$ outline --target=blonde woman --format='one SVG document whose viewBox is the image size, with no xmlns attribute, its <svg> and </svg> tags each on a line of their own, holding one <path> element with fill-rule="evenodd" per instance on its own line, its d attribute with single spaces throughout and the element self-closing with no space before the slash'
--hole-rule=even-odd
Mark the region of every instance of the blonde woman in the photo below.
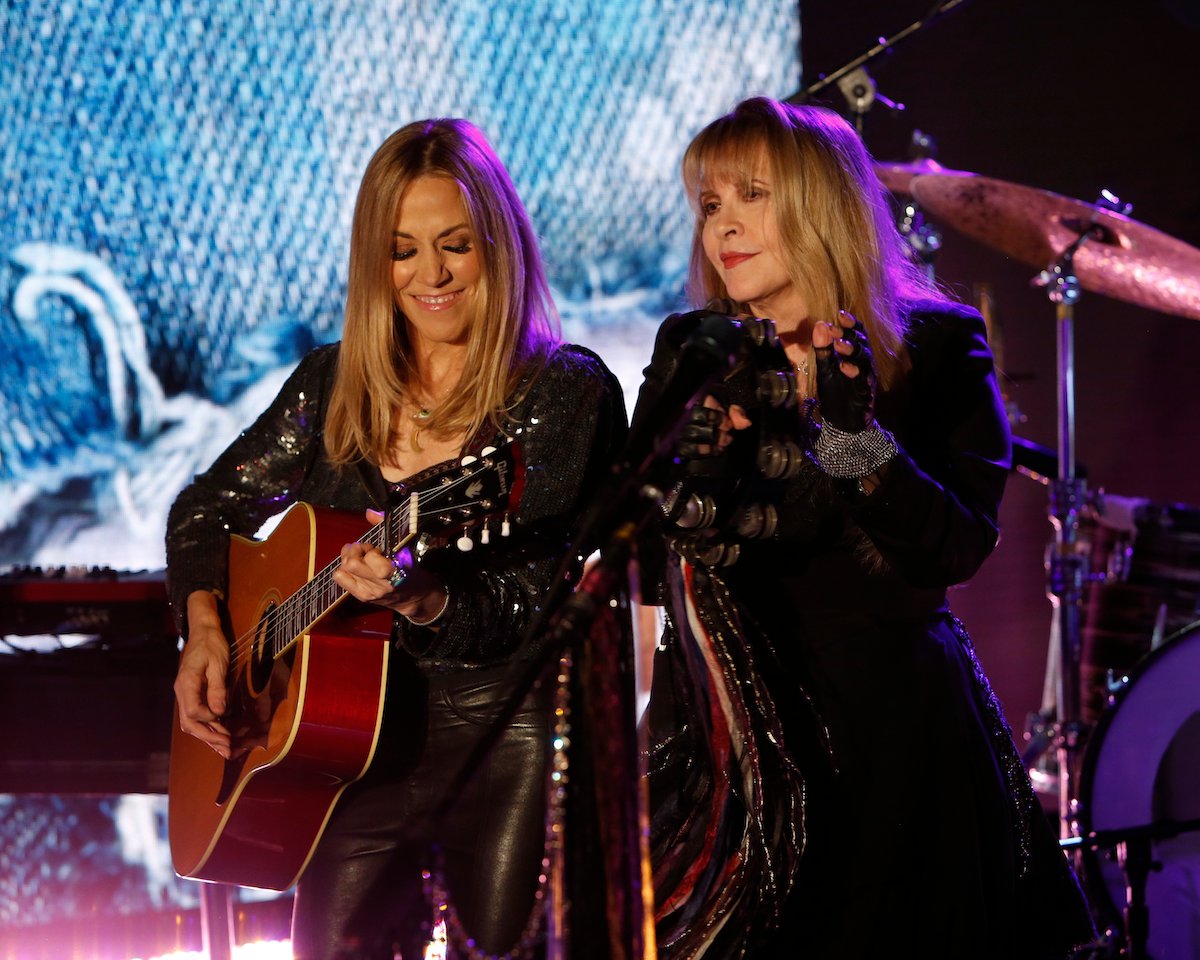
<svg viewBox="0 0 1200 960">
<path fill-rule="evenodd" d="M 262 416 L 178 497 L 170 517 L 167 540 L 170 591 L 186 640 L 175 686 L 182 729 L 227 758 L 241 746 L 226 716 L 231 640 L 222 629 L 223 604 L 231 589 L 227 564 L 230 533 L 252 536 L 267 518 L 299 500 L 356 514 L 384 510 L 398 485 L 441 470 L 517 435 L 522 457 L 511 480 L 524 491 L 501 536 L 499 517 L 469 553 L 438 541 L 419 559 L 409 547 L 392 554 L 369 542 L 347 543 L 331 579 L 355 599 L 393 611 L 393 640 L 380 741 L 368 771 L 341 796 L 299 883 L 293 917 L 293 949 L 300 960 L 365 957 L 419 956 L 437 898 L 448 892 L 450 936 L 478 951 L 530 953 L 538 941 L 546 754 L 552 707 L 543 693 L 527 700 L 446 814 L 444 789 L 460 772 L 523 671 L 512 664 L 539 656 L 538 638 L 521 641 L 556 571 L 572 522 L 612 461 L 626 431 L 621 390 L 599 357 L 562 341 L 531 223 L 501 162 L 478 129 L 460 119 L 413 122 L 391 135 L 375 152 L 364 174 L 354 213 L 343 340 L 308 354 Z"/>
<path fill-rule="evenodd" d="M 700 131 L 685 153 L 682 179 L 696 214 L 690 289 L 697 306 L 722 297 L 719 311 L 773 320 L 800 396 L 800 409 L 781 433 L 780 416 L 755 395 L 756 379 L 735 371 L 694 414 L 681 452 L 688 467 L 674 504 L 701 485 L 734 498 L 749 490 L 775 512 L 776 524 L 738 524 L 740 503 L 718 504 L 716 524 L 698 534 L 694 517 L 669 512 L 662 527 L 669 550 L 663 584 L 669 624 L 655 666 L 650 708 L 653 833 L 660 953 L 669 957 L 867 958 L 909 953 L 925 957 L 1060 958 L 1092 933 L 1086 906 L 1030 788 L 1007 727 L 965 631 L 947 606 L 947 588 L 970 579 L 996 545 L 998 509 L 1010 463 L 1010 438 L 980 315 L 938 291 L 906 257 L 870 159 L 852 128 L 833 112 L 754 97 Z M 633 420 L 633 430 L 671 375 L 678 348 L 704 314 L 674 316 L 663 326 Z M 764 479 L 763 447 L 801 451 L 782 479 Z"/>
</svg>

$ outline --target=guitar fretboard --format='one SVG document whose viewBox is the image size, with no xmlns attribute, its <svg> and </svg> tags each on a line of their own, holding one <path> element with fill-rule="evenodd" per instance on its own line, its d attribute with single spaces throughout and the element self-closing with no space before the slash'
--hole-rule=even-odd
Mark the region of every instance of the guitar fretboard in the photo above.
<svg viewBox="0 0 1200 960">
<path fill-rule="evenodd" d="M 498 448 L 487 448 L 477 457 L 466 458 L 461 464 L 433 468 L 410 479 L 407 498 L 386 512 L 383 521 L 370 527 L 357 541 L 374 547 L 386 555 L 394 555 L 418 535 L 418 527 L 424 532 L 446 532 L 482 522 L 484 535 L 488 518 L 504 515 L 514 508 L 523 488 L 517 441 L 510 437 Z M 341 563 L 337 556 L 294 593 L 281 602 L 235 644 L 235 657 L 245 655 L 261 643 L 261 653 L 274 661 L 348 595 L 332 578 Z M 507 518 L 501 528 L 501 536 L 507 529 Z"/>
<path fill-rule="evenodd" d="M 265 626 L 265 646 L 272 660 L 277 658 L 345 598 L 347 592 L 333 580 L 333 574 L 341 566 L 340 557 L 329 563 L 271 613 Z M 393 553 L 405 544 L 398 532 L 409 526 L 410 509 L 417 505 L 417 493 L 402 508 L 387 516 L 384 521 L 371 527 L 358 541 L 373 546 L 386 553 L 385 544 L 390 540 Z M 389 523 L 393 527 L 390 538 L 386 536 Z"/>
</svg>

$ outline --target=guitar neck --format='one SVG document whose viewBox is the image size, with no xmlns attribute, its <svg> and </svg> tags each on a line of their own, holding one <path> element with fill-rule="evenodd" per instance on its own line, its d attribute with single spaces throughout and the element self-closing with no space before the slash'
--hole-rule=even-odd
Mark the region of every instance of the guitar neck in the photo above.
<svg viewBox="0 0 1200 960">
<path fill-rule="evenodd" d="M 341 565 L 340 555 L 320 570 L 298 590 L 280 604 L 272 614 L 268 647 L 271 657 L 277 658 L 324 617 L 337 607 L 349 594 L 333 580 L 333 575 Z M 377 548 L 386 555 L 394 555 L 415 536 L 415 530 L 407 529 L 412 525 L 409 520 L 410 504 L 406 503 L 403 508 L 390 512 L 383 521 L 373 526 L 357 541 Z"/>
<path fill-rule="evenodd" d="M 406 496 L 386 511 L 382 522 L 372 525 L 357 541 L 376 548 L 386 556 L 393 556 L 421 533 L 442 536 L 474 526 L 480 527 L 480 543 L 489 543 L 488 520 L 502 519 L 500 536 L 507 535 L 509 513 L 516 506 L 523 489 L 523 463 L 515 438 L 509 438 L 498 448 L 490 447 L 451 466 L 438 465 L 412 478 L 405 484 Z M 346 598 L 346 592 L 332 579 L 341 562 L 338 555 L 272 611 L 254 630 L 267 632 L 262 645 L 275 659 Z M 459 542 L 463 550 L 473 546 L 465 535 Z"/>
</svg>

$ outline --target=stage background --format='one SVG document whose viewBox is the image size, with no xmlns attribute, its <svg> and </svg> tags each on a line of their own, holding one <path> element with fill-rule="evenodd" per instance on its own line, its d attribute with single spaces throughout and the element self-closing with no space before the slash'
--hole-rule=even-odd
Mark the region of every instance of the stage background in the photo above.
<svg viewBox="0 0 1200 960">
<path fill-rule="evenodd" d="M 924 15 L 929 0 L 784 3 L 457 3 L 310 2 L 283 4 L 89 1 L 6 4 L 0 12 L 0 150 L 5 178 L 0 221 L 0 564 L 160 566 L 163 517 L 173 495 L 261 407 L 303 349 L 338 335 L 349 217 L 359 174 L 376 142 L 407 119 L 438 113 L 466 115 L 484 127 L 510 168 L 540 230 L 566 332 L 609 360 L 632 399 L 655 323 L 677 306 L 689 225 L 674 173 L 683 144 L 701 124 L 752 92 L 786 96 Z M 864 118 L 864 138 L 879 160 L 905 160 L 914 129 L 934 137 L 943 164 L 1093 202 L 1104 187 L 1135 205 L 1132 217 L 1194 245 L 1200 244 L 1200 153 L 1195 145 L 1200 16 L 1187 0 L 1122 4 L 1089 0 L 971 0 L 868 67 L 881 93 L 906 107 L 898 112 L 877 103 Z M 1200 474 L 1194 469 L 1200 324 L 1086 292 L 1077 309 L 1078 454 L 1094 488 L 1164 504 L 1200 505 Z M 0 815 L 0 926 L 52 923 L 61 916 L 189 903 L 190 890 L 165 873 L 161 845 L 130 843 L 114 825 L 124 816 L 140 825 L 128 835 L 152 838 L 161 825 L 154 804 L 4 797 Z M 1050 536 L 1046 487 L 1014 474 L 1002 512 L 1002 543 L 982 573 L 952 594 L 1017 733 L 1041 698 L 1050 616 L 1042 557 Z M 992 287 L 1017 434 L 1055 446 L 1054 308 L 1029 282 L 1036 271 L 943 225 L 937 273 L 970 300 L 979 283 Z M 80 874 L 83 843 L 108 880 Z M 936 778 L 939 758 L 911 747 Z M 830 90 L 821 100 L 844 112 L 848 103 Z M 119 876 L 117 906 L 101 893 Z"/>
</svg>

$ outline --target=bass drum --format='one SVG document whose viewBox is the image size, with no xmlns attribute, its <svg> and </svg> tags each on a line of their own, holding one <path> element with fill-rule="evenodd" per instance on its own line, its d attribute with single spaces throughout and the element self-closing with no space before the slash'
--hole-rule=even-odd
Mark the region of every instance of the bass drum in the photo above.
<svg viewBox="0 0 1200 960">
<path fill-rule="evenodd" d="M 1140 660 L 1111 698 L 1084 751 L 1080 776 L 1080 823 L 1084 834 L 1200 819 L 1200 622 L 1179 633 Z M 1150 873 L 1145 887 L 1149 921 L 1148 954 L 1156 960 L 1200 960 L 1200 831 L 1190 831 L 1152 842 L 1153 860 L 1163 867 Z M 1101 850 L 1084 854 L 1084 879 L 1099 924 L 1123 931 L 1123 910 L 1126 903 L 1125 876 L 1111 851 Z"/>
</svg>

